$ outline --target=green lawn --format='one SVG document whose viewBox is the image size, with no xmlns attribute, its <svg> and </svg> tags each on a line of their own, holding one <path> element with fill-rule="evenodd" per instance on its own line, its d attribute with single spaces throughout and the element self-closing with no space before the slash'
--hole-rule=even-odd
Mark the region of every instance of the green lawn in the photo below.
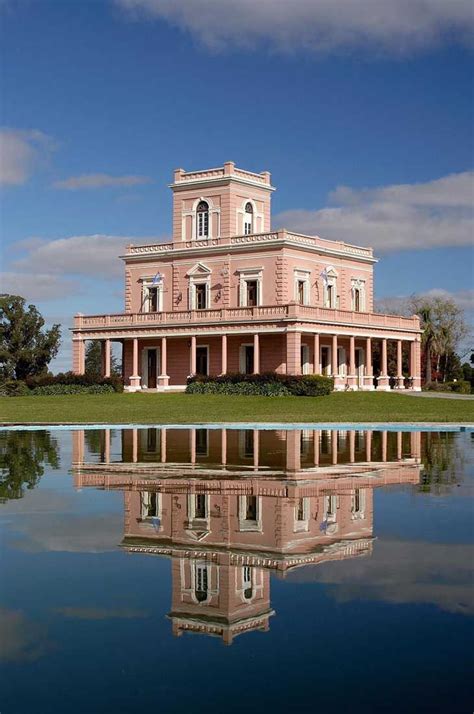
<svg viewBox="0 0 474 714">
<path fill-rule="evenodd" d="M 325 397 L 264 397 L 175 394 L 132 394 L 78 395 L 11 398 L 7 397 L 0 398 L 0 422 L 7 423 L 155 423 L 252 422 L 327 422 L 331 421 L 348 422 L 474 422 L 474 401 L 430 398 L 419 398 L 388 393 L 335 393 Z"/>
</svg>

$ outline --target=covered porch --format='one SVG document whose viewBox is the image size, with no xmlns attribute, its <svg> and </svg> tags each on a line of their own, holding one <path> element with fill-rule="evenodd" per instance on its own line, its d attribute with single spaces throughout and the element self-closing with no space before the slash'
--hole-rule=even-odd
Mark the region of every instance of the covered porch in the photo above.
<svg viewBox="0 0 474 714">
<path fill-rule="evenodd" d="M 110 376 L 111 362 L 111 343 L 115 340 L 122 344 L 122 367 L 125 389 L 129 391 L 149 391 L 184 390 L 189 376 L 200 374 L 214 376 L 232 373 L 255 374 L 270 372 L 293 375 L 308 374 L 321 374 L 334 377 L 336 391 L 408 389 L 417 391 L 421 388 L 419 335 L 381 334 L 349 334 L 339 331 L 314 330 L 305 326 L 289 326 L 274 329 L 214 331 L 190 330 L 186 332 L 151 335 L 112 336 L 75 334 L 73 339 L 74 371 L 80 375 L 85 369 L 85 341 L 98 338 L 102 346 L 102 372 L 104 377 Z"/>
</svg>

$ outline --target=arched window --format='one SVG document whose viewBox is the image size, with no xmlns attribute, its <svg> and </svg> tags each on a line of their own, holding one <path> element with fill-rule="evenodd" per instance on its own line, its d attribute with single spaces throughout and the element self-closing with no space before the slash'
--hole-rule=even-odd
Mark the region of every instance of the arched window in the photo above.
<svg viewBox="0 0 474 714">
<path fill-rule="evenodd" d="M 251 203 L 247 202 L 245 206 L 244 221 L 244 235 L 248 235 L 252 234 L 253 230 L 253 207 Z"/>
<path fill-rule="evenodd" d="M 358 312 L 361 311 L 361 306 L 360 291 L 358 288 L 354 288 L 354 311 Z"/>
<path fill-rule="evenodd" d="M 196 210 L 197 218 L 197 238 L 207 238 L 209 235 L 209 204 L 205 201 L 200 201 L 198 205 Z"/>
</svg>

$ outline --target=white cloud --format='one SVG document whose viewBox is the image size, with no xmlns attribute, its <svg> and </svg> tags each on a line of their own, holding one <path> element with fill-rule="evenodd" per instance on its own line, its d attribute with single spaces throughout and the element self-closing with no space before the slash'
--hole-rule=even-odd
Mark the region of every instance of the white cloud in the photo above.
<svg viewBox="0 0 474 714">
<path fill-rule="evenodd" d="M 32 662 L 47 654 L 51 648 L 51 644 L 47 639 L 47 631 L 44 625 L 35 622 L 27 617 L 23 611 L 0 608 L 0 662 Z"/>
<path fill-rule="evenodd" d="M 360 0 L 272 0 L 235 0 L 231 2 L 216 0 L 115 0 L 117 4 L 135 16 L 162 20 L 190 33 L 202 44 L 212 50 L 223 50 L 236 47 L 249 49 L 259 45 L 283 52 L 307 51 L 324 53 L 357 48 L 400 55 L 449 42 L 469 42 L 472 36 L 474 17 L 470 0 Z"/>
<path fill-rule="evenodd" d="M 80 283 L 76 280 L 67 280 L 51 273 L 41 273 L 27 274 L 19 272 L 10 271 L 0 272 L 0 292 L 15 295 L 21 295 L 28 302 L 34 303 L 37 301 L 59 299 L 70 293 L 77 293 L 80 289 Z"/>
<path fill-rule="evenodd" d="M 24 256 L 16 259 L 13 263 L 13 267 L 18 270 L 35 274 L 39 271 L 62 275 L 66 274 L 105 278 L 115 278 L 123 275 L 123 262 L 117 257 L 125 252 L 126 245 L 134 240 L 129 237 L 102 234 L 74 236 L 52 240 L 36 240 L 32 243 Z M 145 243 L 148 239 L 142 239 Z"/>
<path fill-rule="evenodd" d="M 426 297 L 438 297 L 452 299 L 457 306 L 469 313 L 474 311 L 474 289 L 467 289 L 455 292 L 451 292 L 440 288 L 434 288 L 416 295 Z M 407 314 L 407 306 L 410 296 L 404 295 L 383 297 L 376 300 L 376 308 L 383 312 L 389 312 L 395 314 Z"/>
<path fill-rule="evenodd" d="M 387 541 L 380 540 L 375 543 L 371 558 L 346 560 L 290 572 L 287 578 L 301 582 L 317 581 L 329 585 L 334 596 L 342 602 L 355 599 L 376 600 L 397 604 L 427 603 L 435 605 L 445 611 L 471 615 L 474 611 L 474 602 L 472 598 L 472 578 L 470 570 L 473 554 L 472 545 L 419 542 Z"/>
<path fill-rule="evenodd" d="M 0 185 L 22 185 L 27 181 L 37 165 L 42 162 L 46 161 L 55 147 L 53 140 L 44 133 L 37 130 L 22 130 L 10 128 L 2 128 L 0 132 Z"/>
<path fill-rule="evenodd" d="M 462 172 L 424 183 L 393 185 L 372 189 L 354 189 L 347 187 L 338 187 L 329 197 L 331 203 L 337 205 L 315 210 L 289 210 L 276 215 L 274 223 L 302 233 L 318 234 L 325 238 L 335 239 L 357 244 L 373 246 L 378 252 L 401 250 L 425 249 L 444 246 L 459 246 L 472 245 L 474 230 L 473 209 L 474 187 L 474 172 Z"/>
<path fill-rule="evenodd" d="M 104 173 L 98 173 L 94 174 L 85 174 L 58 181 L 53 184 L 55 188 L 71 190 L 84 189 L 94 189 L 108 187 L 127 187 L 149 183 L 153 180 L 148 176 L 134 175 L 114 176 Z"/>
</svg>

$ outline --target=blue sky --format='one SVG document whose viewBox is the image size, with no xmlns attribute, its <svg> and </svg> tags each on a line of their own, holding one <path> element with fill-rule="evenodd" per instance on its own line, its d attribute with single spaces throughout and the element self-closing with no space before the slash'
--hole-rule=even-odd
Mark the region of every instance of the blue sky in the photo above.
<svg viewBox="0 0 474 714">
<path fill-rule="evenodd" d="M 197 169 L 220 165 L 228 159 L 249 170 L 272 171 L 274 224 L 375 247 L 381 261 L 376 270 L 376 295 L 387 303 L 415 292 L 448 291 L 465 309 L 472 310 L 472 42 L 472 8 L 462 0 L 445 4 L 432 0 L 359 2 L 357 13 L 349 0 L 299 0 L 292 4 L 278 0 L 235 0 L 231 5 L 217 0 L 93 0 L 88 3 L 4 0 L 0 4 L 2 27 L 2 192 L 1 215 L 3 291 L 20 293 L 38 305 L 48 320 L 64 324 L 64 346 L 55 367 L 69 368 L 70 352 L 66 328 L 73 313 L 122 310 L 122 263 L 114 258 L 126 243 L 166 238 L 170 233 L 171 197 L 168 187 L 173 168 Z"/>
</svg>

